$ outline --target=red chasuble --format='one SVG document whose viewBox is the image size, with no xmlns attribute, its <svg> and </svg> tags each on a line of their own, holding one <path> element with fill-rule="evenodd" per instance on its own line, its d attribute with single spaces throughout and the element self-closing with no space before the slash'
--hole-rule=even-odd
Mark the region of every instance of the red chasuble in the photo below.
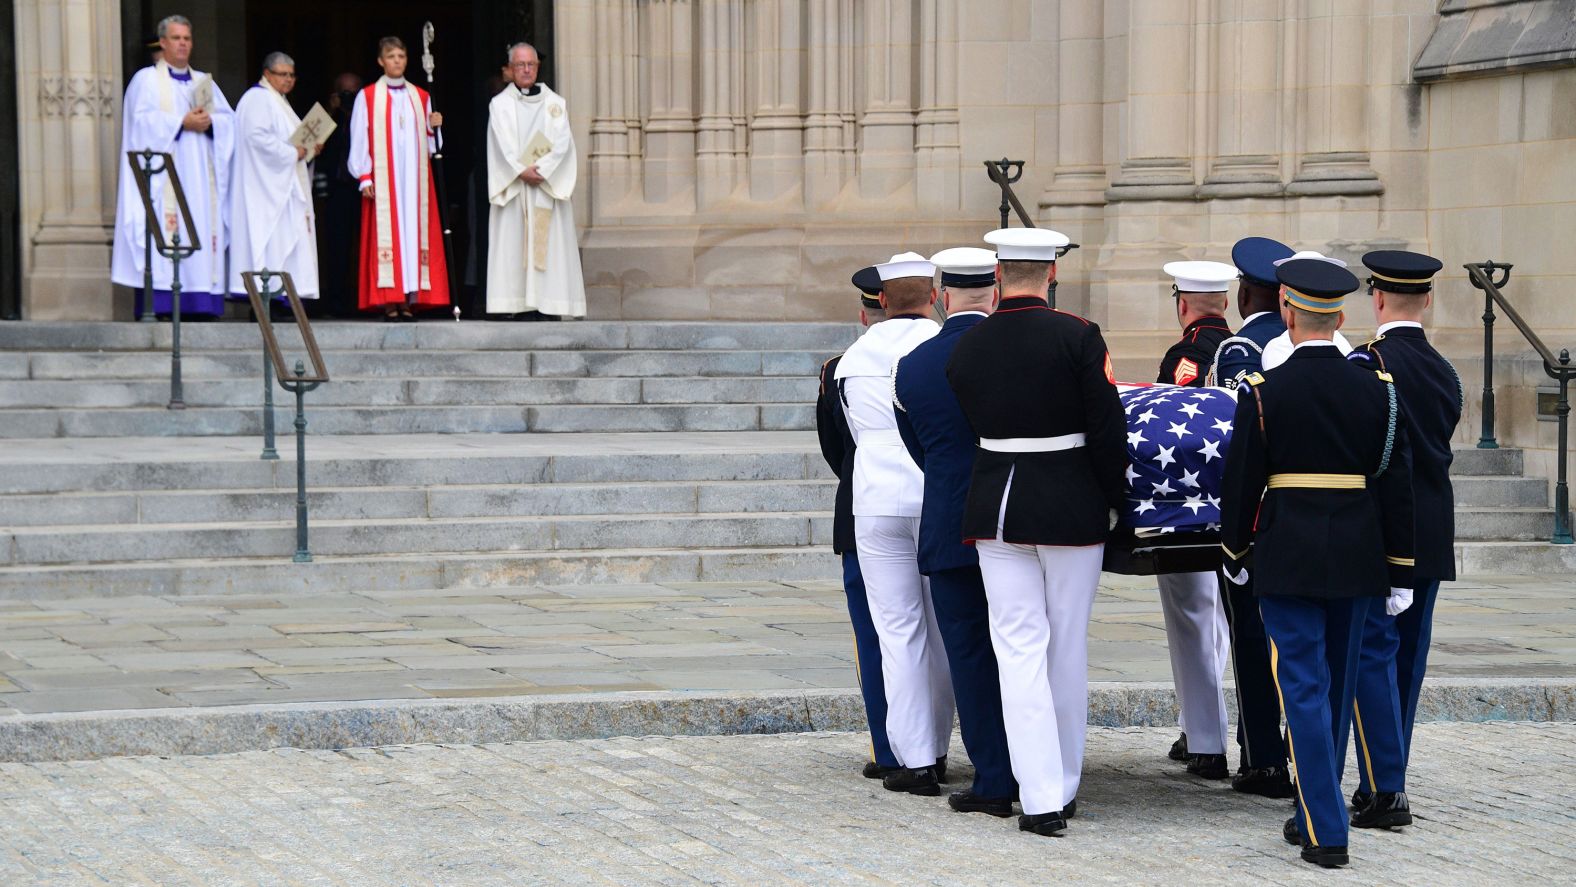
<svg viewBox="0 0 1576 887">
<path fill-rule="evenodd" d="M 411 103 L 409 110 L 401 109 L 406 120 L 425 121 L 429 104 L 428 93 L 411 83 L 403 89 L 388 89 L 381 80 L 363 89 L 367 123 L 365 137 L 371 159 L 371 172 L 360 179 L 373 181 L 375 199 L 363 199 L 359 270 L 359 306 L 363 311 L 407 303 L 406 292 L 416 292 L 417 308 L 448 306 L 450 299 L 438 201 L 432 175 L 427 136 L 431 134 L 424 123 L 418 123 L 420 134 L 414 141 L 417 147 L 416 191 L 425 193 L 425 200 L 401 200 L 396 179 L 394 137 L 396 103 Z M 402 239 L 417 249 L 416 280 L 408 280 Z M 401 219 L 400 206 L 416 207 L 418 219 Z M 401 238 L 401 226 L 410 226 L 410 236 Z"/>
</svg>

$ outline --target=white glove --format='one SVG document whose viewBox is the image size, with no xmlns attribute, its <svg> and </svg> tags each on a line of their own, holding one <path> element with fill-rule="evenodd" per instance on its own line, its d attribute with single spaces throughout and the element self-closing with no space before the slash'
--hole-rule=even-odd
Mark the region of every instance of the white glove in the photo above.
<svg viewBox="0 0 1576 887">
<path fill-rule="evenodd" d="M 1230 582 L 1235 585 L 1241 586 L 1247 584 L 1249 580 L 1249 574 L 1245 567 L 1238 570 L 1236 575 L 1231 574 L 1228 567 L 1223 565 L 1221 571 L 1224 577 Z"/>
<path fill-rule="evenodd" d="M 1390 594 L 1386 599 L 1385 605 L 1387 614 L 1391 616 L 1396 616 L 1403 612 L 1412 605 L 1414 593 L 1412 588 L 1405 588 L 1391 587 Z"/>
</svg>

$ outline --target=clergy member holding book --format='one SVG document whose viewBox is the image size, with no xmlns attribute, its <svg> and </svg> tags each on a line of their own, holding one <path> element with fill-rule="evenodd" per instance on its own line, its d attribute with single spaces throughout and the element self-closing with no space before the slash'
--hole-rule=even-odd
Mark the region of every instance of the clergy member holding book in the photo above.
<svg viewBox="0 0 1576 887">
<path fill-rule="evenodd" d="M 577 176 L 577 158 L 564 98 L 536 80 L 540 63 L 538 52 L 530 44 L 520 43 L 510 47 L 508 58 L 511 83 L 490 102 L 487 154 L 489 213 L 489 246 L 486 297 L 488 314 L 585 316 L 586 301 L 571 198 Z"/>
<path fill-rule="evenodd" d="M 145 244 L 147 215 L 126 151 L 149 150 L 171 154 L 199 240 L 198 251 L 181 260 L 182 319 L 214 319 L 223 313 L 225 290 L 224 259 L 228 244 L 227 219 L 231 161 L 234 142 L 234 113 L 212 76 L 189 68 L 193 34 L 189 20 L 176 14 L 161 20 L 157 29 L 163 59 L 135 74 L 125 92 L 115 235 L 112 250 L 112 282 L 137 289 L 137 315 L 144 313 Z M 178 231 L 183 241 L 189 236 L 169 176 L 155 175 L 150 183 L 155 219 L 170 240 Z M 152 258 L 153 312 L 162 317 L 172 313 L 172 263 L 154 251 Z"/>
<path fill-rule="evenodd" d="M 302 122 L 285 98 L 297 83 L 293 58 L 279 51 L 266 55 L 260 80 L 242 96 L 236 108 L 237 138 L 231 202 L 230 229 L 232 233 L 230 293 L 245 295 L 242 272 L 268 270 L 289 272 L 298 296 L 317 299 L 319 291 L 314 212 L 307 164 L 319 153 L 329 131 L 303 131 Z M 331 121 L 324 128 L 325 113 L 314 108 L 314 125 L 331 131 Z"/>
<path fill-rule="evenodd" d="M 398 36 L 380 39 L 378 63 L 385 75 L 357 94 L 352 114 L 347 169 L 358 179 L 363 201 L 359 275 L 359 309 L 383 312 L 385 320 L 415 321 L 414 310 L 448 306 L 450 297 L 439 207 L 430 159 L 438 145 L 436 129 L 443 124 L 441 115 L 432 111 L 429 93 L 406 81 L 407 49 Z"/>
</svg>

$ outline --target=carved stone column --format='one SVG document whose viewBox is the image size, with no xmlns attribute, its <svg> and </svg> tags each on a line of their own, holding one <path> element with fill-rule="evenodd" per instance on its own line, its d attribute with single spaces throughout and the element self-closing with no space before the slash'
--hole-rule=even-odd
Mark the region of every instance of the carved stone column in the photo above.
<svg viewBox="0 0 1576 887">
<path fill-rule="evenodd" d="M 589 157 L 596 211 L 600 215 L 626 200 L 635 189 L 639 179 L 639 149 L 638 88 L 632 91 L 638 67 L 638 18 L 634 0 L 595 0 L 594 18 L 596 39 L 595 109 L 590 128 L 591 142 Z"/>
<path fill-rule="evenodd" d="M 864 28 L 865 44 L 863 48 L 865 100 L 860 119 L 859 185 L 861 197 L 878 199 L 890 197 L 913 182 L 915 169 L 915 122 L 912 84 L 914 50 L 912 4 L 906 0 L 865 0 Z"/>
<path fill-rule="evenodd" d="M 1106 173 L 1103 132 L 1104 128 L 1104 3 L 1100 0 L 1063 0 L 1059 8 L 1058 37 L 1060 55 L 1058 76 L 1059 114 L 1057 160 L 1051 184 L 1041 196 L 1040 207 L 1057 206 L 1097 205 L 1105 203 Z"/>
<path fill-rule="evenodd" d="M 1106 194 L 1109 201 L 1194 199 L 1193 147 L 1194 3 L 1179 0 L 1175 2 L 1131 4 L 1126 50 L 1127 92 L 1122 130 L 1125 134 L 1120 171 Z"/>
<path fill-rule="evenodd" d="M 801 22 L 800 3 L 795 0 L 758 0 L 754 10 L 755 115 L 751 123 L 749 172 L 750 198 L 755 201 L 774 201 L 786 194 L 799 192 L 804 183 L 804 124 L 800 112 L 800 92 L 804 38 Z"/>
<path fill-rule="evenodd" d="M 959 51 L 956 39 L 958 24 L 958 0 L 922 0 L 920 7 L 920 99 L 916 122 L 917 198 L 919 207 L 939 212 L 958 209 L 960 200 L 960 142 L 957 80 Z"/>
<path fill-rule="evenodd" d="M 1281 145 L 1281 55 L 1282 23 L 1279 16 L 1268 16 L 1264 5 L 1235 0 L 1217 0 L 1218 20 L 1216 27 L 1214 86 L 1212 161 L 1199 195 L 1206 197 L 1278 197 L 1283 191 L 1280 163 Z"/>
<path fill-rule="evenodd" d="M 109 273 L 119 154 L 120 61 L 118 4 L 113 0 L 21 0 L 17 5 L 18 108 L 21 119 L 22 212 L 25 236 L 23 314 L 30 319 L 110 320 L 114 314 Z"/>
<path fill-rule="evenodd" d="M 813 210 L 824 206 L 837 197 L 851 176 L 853 167 L 852 90 L 853 77 L 851 40 L 853 20 L 852 0 L 808 0 L 807 70 L 808 110 L 804 125 L 804 199 L 806 208 Z"/>
<path fill-rule="evenodd" d="M 1367 117 L 1370 19 L 1366 6 L 1357 3 L 1354 7 L 1296 21 L 1301 80 L 1297 103 L 1300 158 L 1295 178 L 1286 189 L 1287 195 L 1369 195 L 1383 193 L 1383 186 L 1370 164 Z"/>
<path fill-rule="evenodd" d="M 649 56 L 649 112 L 646 119 L 643 182 L 645 200 L 650 203 L 670 205 L 676 210 L 693 209 L 696 169 L 696 125 L 693 109 L 693 29 L 694 7 L 690 0 L 648 0 L 642 4 L 642 34 Z"/>
<path fill-rule="evenodd" d="M 739 0 L 698 0 L 700 9 L 700 112 L 697 124 L 697 200 L 700 207 L 710 206 L 729 197 L 740 183 L 745 151 L 745 134 L 742 110 L 743 76 L 743 11 Z"/>
</svg>

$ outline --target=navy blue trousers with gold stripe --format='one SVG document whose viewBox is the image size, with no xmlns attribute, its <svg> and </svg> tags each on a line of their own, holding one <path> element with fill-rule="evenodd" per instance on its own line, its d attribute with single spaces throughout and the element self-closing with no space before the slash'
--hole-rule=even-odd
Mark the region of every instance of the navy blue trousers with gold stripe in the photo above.
<svg viewBox="0 0 1576 887">
<path fill-rule="evenodd" d="M 856 672 L 871 734 L 871 758 L 877 764 L 886 767 L 899 766 L 888 740 L 886 731 L 887 707 L 878 637 L 867 601 L 865 586 L 856 551 L 842 554 L 845 593 L 856 647 Z"/>
<path fill-rule="evenodd" d="M 1271 667 L 1287 726 L 1287 749 L 1297 786 L 1297 823 L 1305 842 L 1317 846 L 1347 846 L 1348 816 L 1340 782 L 1340 758 L 1336 751 L 1345 747 L 1351 718 L 1354 685 L 1364 621 L 1370 598 L 1319 599 L 1269 595 L 1258 599 L 1270 645 Z"/>
<path fill-rule="evenodd" d="M 1353 715 L 1361 790 L 1369 792 L 1403 792 L 1413 727 L 1431 639 L 1432 617 L 1440 582 L 1427 581 L 1416 584 L 1413 605 L 1395 618 L 1385 612 L 1383 599 L 1374 599 L 1366 618 Z"/>
</svg>

